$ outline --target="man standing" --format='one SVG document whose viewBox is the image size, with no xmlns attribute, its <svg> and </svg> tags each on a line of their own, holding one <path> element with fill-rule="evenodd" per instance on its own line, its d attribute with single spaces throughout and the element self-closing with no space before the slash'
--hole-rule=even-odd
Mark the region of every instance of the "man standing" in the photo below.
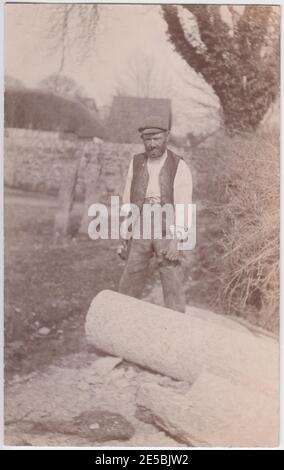
<svg viewBox="0 0 284 470">
<path fill-rule="evenodd" d="M 144 144 L 145 152 L 134 156 L 130 163 L 125 187 L 123 195 L 123 204 L 135 204 L 141 212 L 146 204 L 166 206 L 170 204 L 174 210 L 177 204 L 183 204 L 187 208 L 192 201 L 192 180 L 190 170 L 182 158 L 173 153 L 167 146 L 169 135 L 169 129 L 160 116 L 148 116 L 138 129 Z M 165 306 L 181 312 L 185 312 L 185 297 L 182 278 L 180 252 L 177 247 L 181 240 L 176 229 L 176 225 L 171 225 L 171 238 L 168 237 L 169 228 L 163 225 L 161 238 L 156 238 L 152 233 L 150 238 L 131 239 L 128 259 L 119 284 L 119 292 L 139 298 L 146 283 L 150 259 L 153 255 L 157 258 L 163 291 Z"/>
</svg>

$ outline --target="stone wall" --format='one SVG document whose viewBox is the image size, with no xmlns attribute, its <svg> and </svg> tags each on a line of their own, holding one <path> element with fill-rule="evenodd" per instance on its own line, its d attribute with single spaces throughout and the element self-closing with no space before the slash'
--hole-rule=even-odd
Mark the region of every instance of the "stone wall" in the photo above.
<svg viewBox="0 0 284 470">
<path fill-rule="evenodd" d="M 79 162 L 79 175 L 76 187 L 76 195 L 78 199 L 83 199 L 85 191 L 85 182 L 90 173 L 100 168 L 100 176 L 98 186 L 99 197 L 102 202 L 108 200 L 110 195 L 121 194 L 130 159 L 132 155 L 143 150 L 142 144 L 122 144 L 99 142 L 90 142 L 62 139 L 58 133 L 20 129 L 5 129 L 4 150 L 4 183 L 8 187 L 57 195 L 67 167 L 74 164 L 74 158 Z"/>
</svg>

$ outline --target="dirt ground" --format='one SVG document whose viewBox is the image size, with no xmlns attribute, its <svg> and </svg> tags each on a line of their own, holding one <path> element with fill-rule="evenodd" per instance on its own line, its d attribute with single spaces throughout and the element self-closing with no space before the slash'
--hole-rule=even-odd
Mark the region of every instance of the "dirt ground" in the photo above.
<svg viewBox="0 0 284 470">
<path fill-rule="evenodd" d="M 140 383 L 148 381 L 162 384 L 165 379 L 168 385 L 178 386 L 172 380 L 123 362 L 103 380 L 97 377 L 93 381 L 92 368 L 98 359 L 97 353 L 85 341 L 84 324 L 89 305 L 96 294 L 104 289 L 116 290 L 124 265 L 115 252 L 119 241 L 105 240 L 92 241 L 87 237 L 75 237 L 83 205 L 75 204 L 72 223 L 74 238 L 66 243 L 53 243 L 53 226 L 57 203 L 56 198 L 32 193 L 7 190 L 5 198 L 5 390 L 6 443 L 12 445 L 94 445 L 94 441 L 89 438 L 38 430 L 34 433 L 31 427 L 45 419 L 53 420 L 55 429 L 66 419 L 71 420 L 81 412 L 88 413 L 95 405 L 104 410 L 122 413 L 135 430 L 134 436 L 126 442 L 108 440 L 104 445 L 151 446 L 176 446 L 181 445 L 150 424 L 143 423 L 135 417 L 135 394 Z M 192 305 L 207 307 L 208 290 L 202 281 L 203 269 L 201 259 L 190 253 L 187 295 Z M 149 281 L 144 293 L 144 300 L 162 304 L 161 286 L 153 264 L 149 273 Z M 90 403 L 90 407 L 86 409 L 86 403 Z"/>
<path fill-rule="evenodd" d="M 84 334 L 84 322 L 89 305 L 97 293 L 104 289 L 116 290 L 124 265 L 115 252 L 119 241 L 113 240 L 91 240 L 87 237 L 75 237 L 70 241 L 63 244 L 54 244 L 53 239 L 53 226 L 57 202 L 55 198 L 39 194 L 8 190 L 5 197 L 5 366 L 6 378 L 31 372 L 50 363 L 55 359 L 77 351 L 87 350 Z M 202 263 L 190 253 L 190 276 L 188 283 L 187 295 L 191 305 L 208 308 L 206 287 L 202 281 Z M 149 272 L 149 282 L 145 289 L 144 298 L 155 303 L 162 303 L 161 286 L 153 265 Z M 80 220 L 81 204 L 75 204 L 72 224 L 75 234 Z"/>
<path fill-rule="evenodd" d="M 13 194 L 6 195 L 5 202 L 5 333 L 6 373 L 8 377 L 12 374 L 29 372 L 53 361 L 53 359 L 85 348 L 83 325 L 87 310 L 94 296 L 104 288 L 115 289 L 123 266 L 118 260 L 115 251 L 116 243 L 111 241 L 92 241 L 87 238 L 74 239 L 63 245 L 55 245 L 52 240 L 53 224 L 56 207 L 56 199 L 44 197 L 34 194 Z M 74 212 L 74 226 L 79 220 L 80 206 L 76 205 Z M 39 333 L 43 327 L 50 329 L 47 335 Z M 113 264 L 117 266 L 116 270 L 112 269 Z"/>
<path fill-rule="evenodd" d="M 92 241 L 86 236 L 76 236 L 83 205 L 76 202 L 73 212 L 72 221 L 73 238 L 63 243 L 53 241 L 53 227 L 57 204 L 56 198 L 39 194 L 10 190 L 6 190 L 5 201 L 5 428 L 5 445 L 40 446 L 94 446 L 177 447 L 183 444 L 165 434 L 162 430 L 138 417 L 135 397 L 140 386 L 148 382 L 171 387 L 183 393 L 191 386 L 122 361 L 103 374 L 97 373 L 97 367 L 105 356 L 86 343 L 84 329 L 85 318 L 90 304 L 96 294 L 105 289 L 116 290 L 124 265 L 115 252 L 119 241 L 105 240 Z M 208 250 L 205 245 L 208 238 L 208 217 L 200 206 L 198 210 L 197 238 L 198 248 L 187 254 L 185 284 L 188 305 L 212 310 L 211 302 L 215 291 L 214 283 L 208 282 Z M 153 262 L 149 272 L 149 281 L 145 288 L 143 299 L 150 302 L 162 304 L 162 293 L 157 271 Z"/>
</svg>

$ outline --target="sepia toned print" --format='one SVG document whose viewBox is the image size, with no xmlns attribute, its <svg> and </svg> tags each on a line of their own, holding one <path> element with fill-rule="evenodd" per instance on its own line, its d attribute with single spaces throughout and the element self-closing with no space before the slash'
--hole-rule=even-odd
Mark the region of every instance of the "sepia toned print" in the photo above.
<svg viewBox="0 0 284 470">
<path fill-rule="evenodd" d="M 5 444 L 11 446 L 99 447 L 202 447 L 275 447 L 279 446 L 279 330 L 280 130 L 280 7 L 268 5 L 80 4 L 9 3 L 5 5 L 4 176 L 5 232 Z"/>
</svg>

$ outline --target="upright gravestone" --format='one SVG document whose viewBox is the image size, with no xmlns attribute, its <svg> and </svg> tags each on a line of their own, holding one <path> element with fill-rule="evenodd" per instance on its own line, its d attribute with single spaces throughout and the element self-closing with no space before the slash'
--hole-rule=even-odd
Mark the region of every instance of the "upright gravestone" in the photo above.
<svg viewBox="0 0 284 470">
<path fill-rule="evenodd" d="M 65 156 L 65 162 L 62 171 L 62 180 L 58 198 L 58 209 L 55 217 L 54 236 L 55 240 L 62 237 L 66 237 L 70 235 L 70 216 L 75 196 L 75 191 L 80 161 L 77 155 L 76 148 L 76 141 L 77 139 L 74 133 L 69 132 L 62 135 L 63 143 L 63 149 Z"/>
<path fill-rule="evenodd" d="M 82 219 L 81 220 L 79 231 L 80 234 L 88 234 L 88 227 L 90 220 L 88 213 L 89 207 L 93 204 L 99 202 L 100 198 L 100 177 L 102 168 L 101 161 L 101 153 L 96 151 L 96 148 L 94 147 L 92 152 L 87 150 L 85 154 L 86 158 L 86 162 L 84 170 L 85 190 L 85 196 Z"/>
</svg>

